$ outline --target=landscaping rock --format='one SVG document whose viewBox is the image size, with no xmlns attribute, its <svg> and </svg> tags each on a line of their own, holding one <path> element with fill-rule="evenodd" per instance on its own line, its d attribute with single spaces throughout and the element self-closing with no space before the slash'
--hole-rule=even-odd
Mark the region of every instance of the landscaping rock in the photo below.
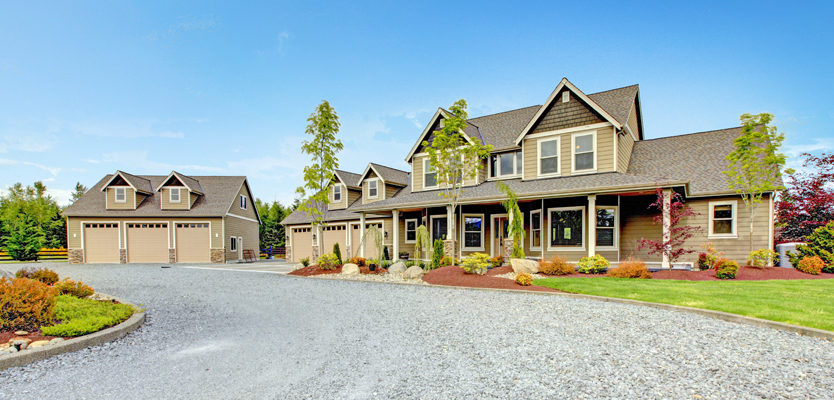
<svg viewBox="0 0 834 400">
<path fill-rule="evenodd" d="M 404 263 L 402 262 L 398 262 L 388 267 L 388 272 L 392 274 L 401 274 L 405 272 L 407 268 L 406 268 Z"/>
<path fill-rule="evenodd" d="M 513 270 L 516 274 L 523 273 L 534 274 L 538 273 L 539 264 L 535 261 L 523 259 L 511 259 L 510 262 L 512 266 Z"/>
<path fill-rule="evenodd" d="M 404 273 L 404 277 L 408 278 L 409 279 L 417 279 L 421 278 L 424 273 L 423 269 L 418 266 L 415 265 L 407 269 Z"/>
<path fill-rule="evenodd" d="M 13 347 L 18 349 L 19 350 L 25 350 L 29 345 L 32 342 L 31 339 L 25 338 L 14 338 L 9 341 L 10 347 Z"/>
<path fill-rule="evenodd" d="M 29 334 L 29 332 L 20 330 L 22 331 L 14 331 L 15 335 L 20 336 L 25 336 Z"/>
<path fill-rule="evenodd" d="M 30 344 L 29 344 L 28 348 L 36 348 L 45 346 L 49 344 L 49 341 L 47 340 L 42 340 L 38 341 L 35 341 Z"/>
<path fill-rule="evenodd" d="M 17 348 L 13 347 L 9 347 L 7 351 L 9 353 L 14 353 L 18 352 Z"/>
<path fill-rule="evenodd" d="M 348 263 L 343 265 L 341 274 L 346 275 L 355 275 L 360 274 L 360 270 L 358 265 L 352 263 Z"/>
<path fill-rule="evenodd" d="M 54 338 L 49 341 L 49 345 L 52 345 L 65 341 L 65 339 L 61 338 Z"/>
</svg>

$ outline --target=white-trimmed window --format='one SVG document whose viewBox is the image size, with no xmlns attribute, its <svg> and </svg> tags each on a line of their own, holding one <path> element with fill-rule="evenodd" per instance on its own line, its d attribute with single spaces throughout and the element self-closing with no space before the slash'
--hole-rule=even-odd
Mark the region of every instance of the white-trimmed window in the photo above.
<svg viewBox="0 0 834 400">
<path fill-rule="evenodd" d="M 116 187 L 115 190 L 115 202 L 118 203 L 126 203 L 126 188 L 122 187 Z"/>
<path fill-rule="evenodd" d="M 342 190 L 342 189 L 341 185 L 334 185 L 333 190 L 333 201 L 336 202 L 341 202 Z"/>
<path fill-rule="evenodd" d="M 169 201 L 172 203 L 179 203 L 181 202 L 180 195 L 180 188 L 171 188 L 169 192 Z"/>
<path fill-rule="evenodd" d="M 728 201 L 718 201 L 709 203 L 709 229 L 708 238 L 737 238 L 737 221 L 738 203 L 735 199 Z"/>
<path fill-rule="evenodd" d="M 378 180 L 376 179 L 370 179 L 367 181 L 368 185 L 368 198 L 374 199 L 379 197 L 378 188 Z"/>
<path fill-rule="evenodd" d="M 585 250 L 584 237 L 585 215 L 585 206 L 578 207 L 549 208 L 548 250 Z"/>
<path fill-rule="evenodd" d="M 416 243 L 416 230 L 418 226 L 417 223 L 418 219 L 405 219 L 405 243 Z"/>
<path fill-rule="evenodd" d="M 596 209 L 596 247 L 603 249 L 616 249 L 618 246 L 618 207 L 614 206 L 598 206 Z"/>
<path fill-rule="evenodd" d="M 463 214 L 463 251 L 484 251 L 484 244 L 483 240 L 484 236 L 484 218 L 483 214 Z"/>
<path fill-rule="evenodd" d="M 236 252 L 237 250 L 237 238 L 235 237 L 230 237 L 230 251 L 232 252 Z"/>
<path fill-rule="evenodd" d="M 587 173 L 596 171 L 596 131 L 573 134 L 571 137 L 571 144 L 572 168 L 573 173 Z"/>
<path fill-rule="evenodd" d="M 522 170 L 523 160 L 521 151 L 514 151 L 516 152 L 511 152 L 496 154 L 490 156 L 490 178 L 500 178 L 522 176 Z"/>
<path fill-rule="evenodd" d="M 541 243 L 542 239 L 541 234 L 541 210 L 535 210 L 530 212 L 530 250 L 541 250 Z"/>
<path fill-rule="evenodd" d="M 558 137 L 552 138 L 542 139 L 537 142 L 537 159 L 538 157 L 537 174 L 540 177 L 553 176 L 557 176 L 561 174 L 560 165 L 560 159 L 561 139 Z"/>
<path fill-rule="evenodd" d="M 247 197 L 243 195 L 240 195 L 240 208 L 244 210 L 248 209 L 247 208 Z"/>
<path fill-rule="evenodd" d="M 437 178 L 437 174 L 434 169 L 431 165 L 428 158 L 423 160 L 424 166 L 424 188 L 434 188 L 438 187 Z"/>
</svg>

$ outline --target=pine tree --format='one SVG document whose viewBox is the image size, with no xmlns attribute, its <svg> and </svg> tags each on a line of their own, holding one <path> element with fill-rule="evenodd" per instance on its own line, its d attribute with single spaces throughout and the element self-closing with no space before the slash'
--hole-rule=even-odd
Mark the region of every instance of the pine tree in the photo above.
<svg viewBox="0 0 834 400">
<path fill-rule="evenodd" d="M 334 243 L 333 250 L 333 254 L 335 254 L 338 260 L 338 264 L 343 264 L 342 256 L 341 255 L 339 243 L 337 242 L 338 243 Z"/>
<path fill-rule="evenodd" d="M 3 238 L 6 248 L 7 253 L 14 259 L 18 261 L 37 261 L 39 252 L 43 244 L 43 236 L 38 227 L 35 220 L 31 216 L 23 215 L 20 218 L 5 225 L 5 227 L 8 232 Z"/>
</svg>

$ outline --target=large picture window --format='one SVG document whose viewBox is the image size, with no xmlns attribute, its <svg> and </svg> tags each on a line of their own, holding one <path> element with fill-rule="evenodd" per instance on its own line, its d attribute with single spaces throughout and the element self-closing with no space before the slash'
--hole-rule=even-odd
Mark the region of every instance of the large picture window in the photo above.
<svg viewBox="0 0 834 400">
<path fill-rule="evenodd" d="M 503 177 L 520 176 L 522 173 L 522 151 L 514 151 L 516 152 L 511 152 L 492 155 L 490 158 L 490 177 L 494 178 L 497 177 Z"/>
<path fill-rule="evenodd" d="M 530 217 L 530 244 L 531 250 L 541 250 L 541 210 L 536 210 L 531 212 Z"/>
<path fill-rule="evenodd" d="M 596 247 L 602 247 L 615 248 L 617 245 L 617 211 L 616 207 L 598 207 L 596 211 Z"/>
<path fill-rule="evenodd" d="M 464 227 L 463 231 L 464 236 L 463 240 L 464 244 L 464 249 L 479 250 L 483 250 L 483 236 L 484 234 L 483 215 L 464 215 Z"/>
<path fill-rule="evenodd" d="M 576 134 L 572 136 L 572 145 L 573 171 L 578 172 L 588 172 L 596 170 L 596 157 L 595 153 L 596 141 L 596 132 L 590 133 Z"/>
<path fill-rule="evenodd" d="M 538 140 L 538 176 L 556 175 L 560 173 L 560 162 L 559 158 L 560 150 L 560 138 L 557 138 Z"/>
<path fill-rule="evenodd" d="M 405 222 L 405 243 L 415 243 L 416 239 L 417 219 L 406 219 Z"/>
<path fill-rule="evenodd" d="M 437 187 L 437 175 L 427 158 L 424 162 L 424 187 Z"/>
<path fill-rule="evenodd" d="M 550 209 L 549 214 L 550 230 L 549 235 L 551 248 L 575 248 L 580 249 L 584 247 L 584 207 L 568 208 Z"/>
</svg>

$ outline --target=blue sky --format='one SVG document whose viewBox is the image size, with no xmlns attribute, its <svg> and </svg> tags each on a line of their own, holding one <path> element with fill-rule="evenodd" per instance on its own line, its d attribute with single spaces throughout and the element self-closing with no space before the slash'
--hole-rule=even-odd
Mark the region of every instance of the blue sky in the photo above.
<svg viewBox="0 0 834 400">
<path fill-rule="evenodd" d="M 321 100 L 331 101 L 341 119 L 341 169 L 361 172 L 370 161 L 407 170 L 404 158 L 436 108 L 465 97 L 472 117 L 541 104 L 564 76 L 587 94 L 639 83 L 647 139 L 737 126 L 741 113 L 771 112 L 787 138 L 784 150 L 793 157 L 800 151 L 822 152 L 834 149 L 832 94 L 834 90 L 834 3 L 704 2 L 673 6 L 666 2 L 607 3 L 571 2 L 439 2 L 321 3 L 313 1 L 250 3 L 200 1 L 190 3 L 105 1 L 74 4 L 68 1 L 34 5 L 6 4 L 0 14 L 0 187 L 43 180 L 52 194 L 65 204 L 77 180 L 90 187 L 105 175 L 119 169 L 136 174 L 166 175 L 173 169 L 188 175 L 247 175 L 257 198 L 291 202 L 308 159 L 299 153 L 307 118 Z"/>
</svg>

